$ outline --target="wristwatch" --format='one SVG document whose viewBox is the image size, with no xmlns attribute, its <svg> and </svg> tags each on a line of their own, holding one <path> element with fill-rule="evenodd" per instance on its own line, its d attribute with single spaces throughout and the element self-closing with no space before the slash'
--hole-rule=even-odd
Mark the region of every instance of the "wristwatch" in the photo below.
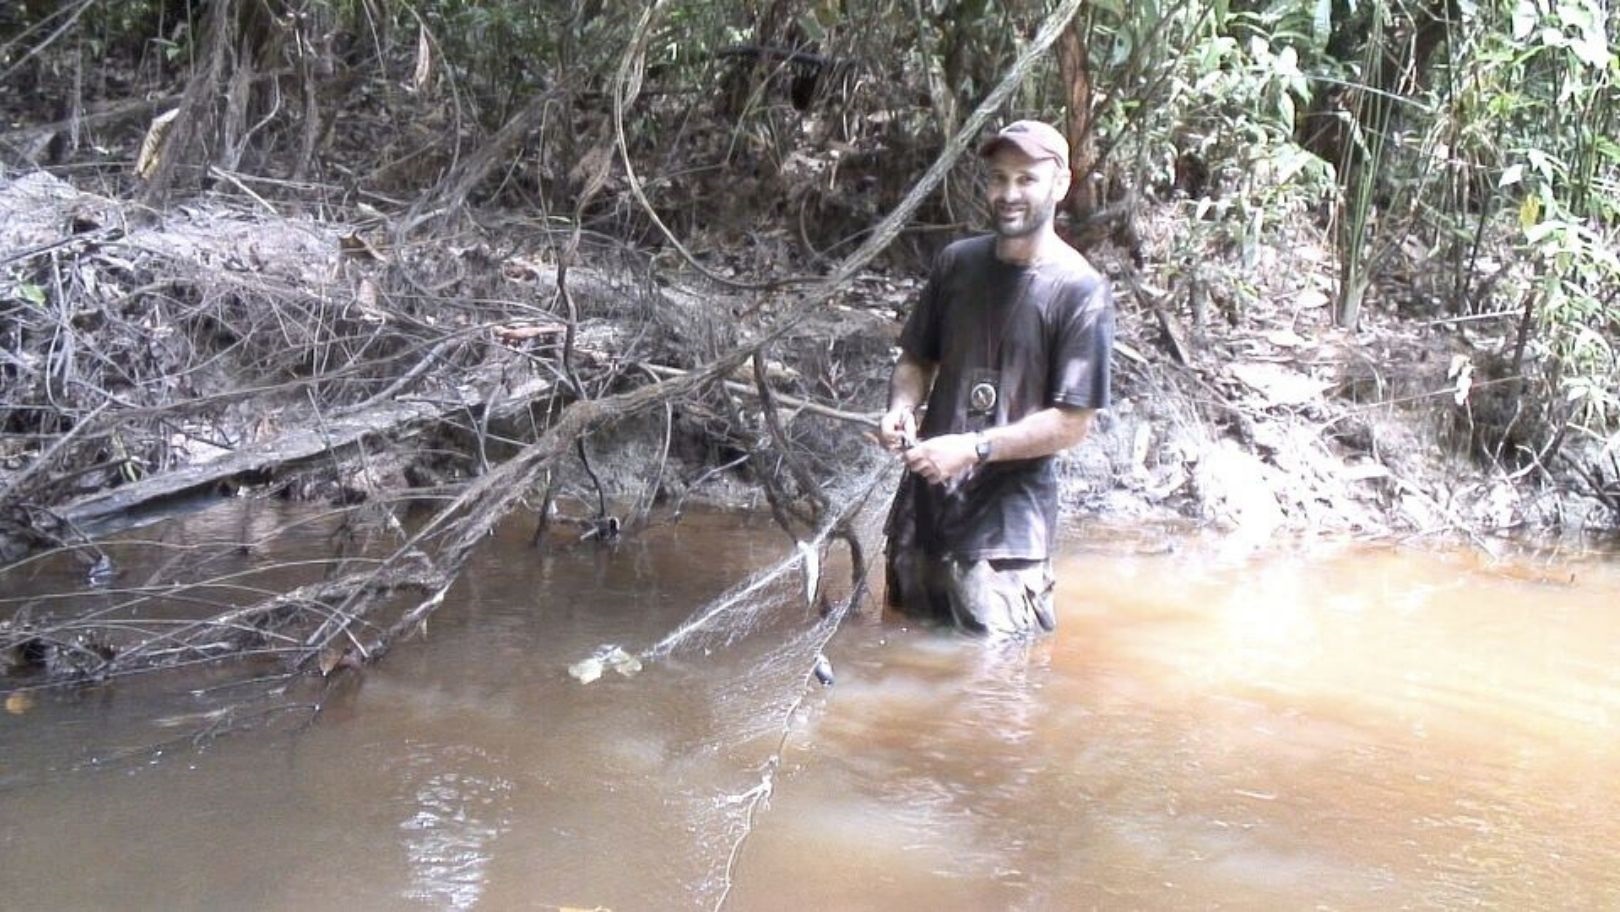
<svg viewBox="0 0 1620 912">
<path fill-rule="evenodd" d="M 987 462 L 990 458 L 992 449 L 990 439 L 987 434 L 981 432 L 976 435 L 975 442 L 975 452 L 977 463 L 982 464 Z"/>
</svg>

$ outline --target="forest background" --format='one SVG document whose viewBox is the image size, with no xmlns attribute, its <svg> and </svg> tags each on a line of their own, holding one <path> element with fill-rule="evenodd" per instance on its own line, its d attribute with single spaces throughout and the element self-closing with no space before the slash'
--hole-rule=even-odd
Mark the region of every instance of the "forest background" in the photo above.
<svg viewBox="0 0 1620 912">
<path fill-rule="evenodd" d="M 705 491 L 757 492 L 795 542 L 840 538 L 865 563 L 836 492 L 877 458 L 863 433 L 880 404 L 895 333 L 934 250 L 985 223 L 971 147 L 988 130 L 1015 117 L 1043 116 L 1066 130 L 1076 154 L 1061 230 L 1113 277 L 1121 310 L 1117 407 L 1066 465 L 1066 501 L 1083 514 L 1120 519 L 1186 517 L 1269 537 L 1280 531 L 1419 535 L 1614 528 L 1620 521 L 1620 160 L 1615 11 L 1597 0 L 1332 0 L 992 3 L 985 0 L 817 0 L 496 2 L 349 0 L 26 0 L 0 9 L 0 448 L 0 525 L 12 574 L 68 560 L 93 587 L 124 573 L 124 615 L 204 589 L 221 610 L 178 632 L 89 625 L 32 604 L 0 625 L 8 665 L 78 680 L 250 651 L 323 670 L 378 657 L 435 610 L 481 536 L 516 510 L 533 513 L 537 546 L 564 525 L 574 538 L 610 540 Z M 317 497 L 355 513 L 356 552 L 289 593 L 222 592 L 200 560 L 133 584 L 102 539 L 184 499 L 224 490 Z"/>
</svg>

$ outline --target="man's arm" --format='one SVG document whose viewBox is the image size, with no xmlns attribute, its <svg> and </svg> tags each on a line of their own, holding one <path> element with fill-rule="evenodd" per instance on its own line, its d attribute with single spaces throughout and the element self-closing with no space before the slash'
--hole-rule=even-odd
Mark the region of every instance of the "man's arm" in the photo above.
<svg viewBox="0 0 1620 912">
<path fill-rule="evenodd" d="M 1086 436 L 1096 410 L 1069 406 L 1053 406 L 1030 414 L 1011 424 L 987 429 L 982 435 L 990 444 L 990 462 L 1038 458 L 1054 454 L 1078 444 Z M 905 453 L 906 467 L 932 483 L 940 483 L 961 477 L 978 462 L 977 445 L 982 434 L 952 434 L 931 438 L 916 445 Z"/>
<path fill-rule="evenodd" d="M 903 351 L 891 374 L 888 407 L 880 423 L 879 436 L 884 447 L 896 452 L 915 441 L 917 429 L 915 411 L 927 398 L 937 366 Z"/>
</svg>

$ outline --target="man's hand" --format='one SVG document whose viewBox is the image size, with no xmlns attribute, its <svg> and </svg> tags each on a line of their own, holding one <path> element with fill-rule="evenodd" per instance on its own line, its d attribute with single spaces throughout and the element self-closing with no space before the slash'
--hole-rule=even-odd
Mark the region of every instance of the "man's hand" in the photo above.
<svg viewBox="0 0 1620 912">
<path fill-rule="evenodd" d="M 879 439 L 883 447 L 892 452 L 902 452 L 916 442 L 916 419 L 914 410 L 909 407 L 891 409 L 881 418 L 879 428 Z"/>
<path fill-rule="evenodd" d="M 908 469 L 933 484 L 943 484 L 964 477 L 978 463 L 975 436 L 971 434 L 949 434 L 921 441 L 904 452 L 903 457 Z"/>
</svg>

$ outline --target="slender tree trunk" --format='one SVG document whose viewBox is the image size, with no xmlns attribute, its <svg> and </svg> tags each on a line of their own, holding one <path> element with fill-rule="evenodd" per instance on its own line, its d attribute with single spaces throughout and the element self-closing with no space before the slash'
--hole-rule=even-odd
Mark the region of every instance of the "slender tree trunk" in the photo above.
<svg viewBox="0 0 1620 912">
<path fill-rule="evenodd" d="M 1066 112 L 1063 128 L 1071 150 L 1070 162 L 1071 186 L 1067 200 L 1068 209 L 1077 224 L 1084 221 L 1102 202 L 1097 196 L 1097 184 L 1089 178 L 1096 159 L 1094 135 L 1092 126 L 1093 89 L 1085 40 L 1087 28 L 1080 18 L 1076 16 L 1070 23 L 1058 40 L 1056 49 L 1060 78 L 1064 93 Z"/>
</svg>

